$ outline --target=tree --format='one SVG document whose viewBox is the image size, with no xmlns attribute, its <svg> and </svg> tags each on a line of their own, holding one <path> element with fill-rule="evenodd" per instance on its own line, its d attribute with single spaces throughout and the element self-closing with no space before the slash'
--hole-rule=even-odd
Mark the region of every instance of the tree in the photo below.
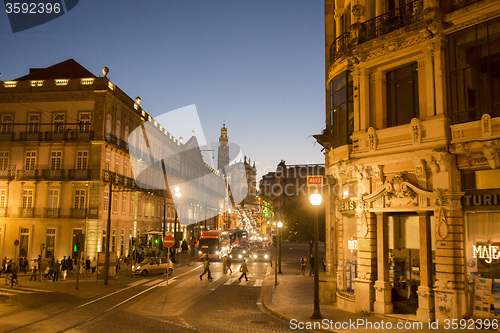
<svg viewBox="0 0 500 333">
<path fill-rule="evenodd" d="M 308 242 L 309 246 L 309 252 L 311 254 L 314 243 L 314 218 L 315 220 L 314 211 L 315 207 L 310 204 L 309 200 L 302 200 L 299 202 L 291 202 L 286 204 L 283 210 L 283 215 L 285 223 L 285 227 L 283 231 L 283 238 L 293 242 Z M 318 216 L 319 242 L 325 242 L 325 210 L 323 204 L 318 207 Z"/>
</svg>

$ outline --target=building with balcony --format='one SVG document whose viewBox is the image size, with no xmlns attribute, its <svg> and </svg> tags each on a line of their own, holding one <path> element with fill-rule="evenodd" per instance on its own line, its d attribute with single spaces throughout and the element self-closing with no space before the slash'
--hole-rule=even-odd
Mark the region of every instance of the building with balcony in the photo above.
<svg viewBox="0 0 500 333">
<path fill-rule="evenodd" d="M 78 235 L 84 235 L 83 255 L 92 258 L 105 249 L 106 238 L 110 237 L 110 250 L 119 257 L 126 256 L 131 252 L 131 238 L 138 238 L 136 245 L 148 246 L 153 238 L 162 234 L 163 226 L 168 233 L 174 231 L 176 212 L 168 186 L 146 186 L 165 178 L 164 171 L 157 168 L 134 177 L 132 163 L 142 163 L 150 161 L 157 166 L 163 151 L 180 152 L 185 146 L 139 106 L 140 98 L 132 99 L 107 78 L 107 68 L 103 69 L 104 77 L 97 77 L 74 60 L 70 59 L 46 68 L 32 69 L 28 75 L 9 81 L 0 81 L 0 257 L 25 256 L 29 259 L 70 256 L 74 256 L 73 249 Z M 169 171 L 179 179 L 188 178 L 193 174 L 188 160 Z M 147 143 L 136 135 L 135 129 L 147 126 L 151 136 Z M 180 237 L 187 237 L 184 225 L 177 228 Z M 111 229 L 108 234 L 106 226 L 109 212 L 111 217 Z M 183 207 L 189 214 L 194 207 Z M 19 240 L 19 246 L 14 246 L 14 240 Z M 215 173 L 207 167 L 206 172 Z M 190 160 L 189 155 L 181 157 Z"/>
<path fill-rule="evenodd" d="M 322 134 L 315 136 L 325 149 L 326 175 L 333 197 L 326 201 L 327 274 L 321 277 L 321 300 L 351 311 L 384 314 L 402 314 L 421 321 L 459 319 L 465 316 L 491 317 L 488 294 L 494 293 L 490 283 L 500 277 L 498 248 L 500 240 L 500 213 L 498 209 L 500 148 L 500 2 L 488 0 L 325 0 L 325 39 L 326 127 Z"/>
</svg>

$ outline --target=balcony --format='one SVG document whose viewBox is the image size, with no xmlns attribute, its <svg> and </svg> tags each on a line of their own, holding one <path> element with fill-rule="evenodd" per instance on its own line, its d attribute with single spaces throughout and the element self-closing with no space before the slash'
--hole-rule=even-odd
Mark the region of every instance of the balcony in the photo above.
<svg viewBox="0 0 500 333">
<path fill-rule="evenodd" d="M 452 0 L 451 2 L 450 11 L 452 11 L 468 6 L 480 1 L 482 0 Z"/>
<path fill-rule="evenodd" d="M 70 180 L 89 180 L 90 178 L 91 173 L 89 169 L 71 169 L 67 170 L 67 179 Z"/>
<path fill-rule="evenodd" d="M 43 217 L 48 218 L 59 218 L 60 216 L 60 208 L 44 208 L 43 215 Z"/>
<path fill-rule="evenodd" d="M 351 40 L 351 36 L 350 32 L 347 32 L 337 37 L 330 47 L 330 62 L 332 63 L 337 59 L 341 57 L 349 47 L 349 44 Z"/>
<path fill-rule="evenodd" d="M 124 149 L 122 150 L 127 150 L 128 148 L 128 144 L 125 140 L 119 139 L 118 140 L 118 144 L 119 148 Z"/>
<path fill-rule="evenodd" d="M 38 180 L 39 176 L 39 170 L 18 170 L 16 179 L 19 180 Z"/>
<path fill-rule="evenodd" d="M 11 133 L 0 133 L 0 141 L 14 141 L 15 139 L 15 133 L 13 132 L 9 132 Z"/>
<path fill-rule="evenodd" d="M 369 20 L 362 23 L 359 38 L 359 44 L 381 36 L 391 32 L 409 25 L 423 19 L 423 7 L 422 0 L 414 0 L 412 2 Z"/>
<path fill-rule="evenodd" d="M 44 132 L 43 138 L 44 136 L 44 141 L 66 141 L 68 138 L 68 132 L 60 131 L 62 132 Z"/>
<path fill-rule="evenodd" d="M 70 140 L 83 141 L 89 141 L 94 139 L 94 132 L 92 131 L 78 131 L 74 130 L 69 132 L 69 138 Z"/>
<path fill-rule="evenodd" d="M 13 180 L 15 177 L 15 167 L 9 167 L 8 169 L 4 170 L 0 170 L 0 179 L 7 180 Z"/>
<path fill-rule="evenodd" d="M 118 146 L 118 139 L 115 135 L 111 134 L 106 134 L 105 137 L 106 142 L 113 144 L 117 146 Z"/>
<path fill-rule="evenodd" d="M 0 217 L 7 217 L 8 208 L 6 207 L 0 207 Z"/>
<path fill-rule="evenodd" d="M 21 208 L 23 207 L 19 208 L 19 217 L 22 218 L 30 218 L 34 217 L 34 208 Z"/>
<path fill-rule="evenodd" d="M 43 137 L 43 133 L 41 132 L 20 132 L 19 139 L 21 141 L 42 141 Z"/>
<path fill-rule="evenodd" d="M 47 180 L 64 180 L 65 170 L 60 170 L 62 169 L 56 170 L 46 169 L 42 169 L 42 179 Z"/>
<path fill-rule="evenodd" d="M 124 186 L 130 188 L 135 188 L 135 183 L 134 179 L 129 177 L 123 176 L 124 180 Z"/>
<path fill-rule="evenodd" d="M 84 208 L 70 208 L 70 218 L 77 218 L 82 219 L 86 218 L 87 214 L 87 210 Z"/>
</svg>

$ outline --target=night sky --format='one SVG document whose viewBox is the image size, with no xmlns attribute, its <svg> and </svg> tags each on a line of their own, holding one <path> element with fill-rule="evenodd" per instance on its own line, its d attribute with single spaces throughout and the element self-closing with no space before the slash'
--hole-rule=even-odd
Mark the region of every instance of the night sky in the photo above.
<svg viewBox="0 0 500 333">
<path fill-rule="evenodd" d="M 0 13 L 0 38 L 2 49 L 0 60 L 1 80 L 11 80 L 27 74 L 30 67 L 46 67 L 67 59 L 73 58 L 97 76 L 102 76 L 101 68 L 107 66 L 110 70 L 108 78 L 132 98 L 141 97 L 141 105 L 151 116 L 158 116 L 166 112 L 194 104 L 198 112 L 207 141 L 217 141 L 224 121 L 228 130 L 229 141 L 241 146 L 242 153 L 255 162 L 260 175 L 274 170 L 282 158 L 289 164 L 308 163 L 325 163 L 320 144 L 316 144 L 312 134 L 319 134 L 324 126 L 324 5 L 322 0 L 213 0 L 209 1 L 171 0 L 129 0 L 111 1 L 83 0 L 69 12 L 54 20 L 28 30 L 12 33 L 6 12 Z M 178 136 L 186 135 L 167 125 L 167 130 Z"/>
</svg>

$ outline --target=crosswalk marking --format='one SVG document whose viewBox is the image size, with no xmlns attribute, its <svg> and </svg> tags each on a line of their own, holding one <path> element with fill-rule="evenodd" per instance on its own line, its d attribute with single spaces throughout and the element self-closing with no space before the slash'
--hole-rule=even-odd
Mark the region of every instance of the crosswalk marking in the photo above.
<svg viewBox="0 0 500 333">
<path fill-rule="evenodd" d="M 263 284 L 263 279 L 257 279 L 254 284 L 253 286 L 256 287 L 261 287 Z"/>
<path fill-rule="evenodd" d="M 241 280 L 241 282 L 239 282 L 240 287 L 241 286 L 245 286 L 248 285 L 248 281 L 246 280 Z"/>
<path fill-rule="evenodd" d="M 231 285 L 235 280 L 236 282 L 236 278 L 231 278 L 227 280 L 224 284 L 225 285 Z"/>
<path fill-rule="evenodd" d="M 131 287 L 139 285 L 144 283 L 148 281 L 149 280 L 140 280 L 132 283 L 130 283 L 126 286 L 130 286 Z"/>
<path fill-rule="evenodd" d="M 143 285 L 145 286 L 152 286 L 158 283 L 165 281 L 164 279 L 155 279 L 157 280 L 153 280 L 150 282 Z"/>
</svg>

